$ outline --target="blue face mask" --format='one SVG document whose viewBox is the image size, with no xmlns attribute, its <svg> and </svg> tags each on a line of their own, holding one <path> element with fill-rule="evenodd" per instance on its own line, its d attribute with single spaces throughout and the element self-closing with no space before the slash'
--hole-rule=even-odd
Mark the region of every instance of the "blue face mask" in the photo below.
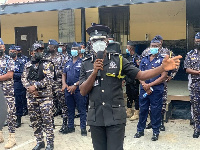
<svg viewBox="0 0 200 150">
<path fill-rule="evenodd" d="M 114 43 L 114 41 L 113 40 L 109 40 L 108 39 L 109 43 Z"/>
<path fill-rule="evenodd" d="M 58 50 L 59 53 L 62 53 L 62 48 L 59 47 Z"/>
<path fill-rule="evenodd" d="M 71 55 L 74 57 L 78 56 L 78 50 L 71 50 Z"/>
<path fill-rule="evenodd" d="M 130 54 L 130 52 L 127 48 L 126 50 L 126 53 L 129 54 Z"/>
<path fill-rule="evenodd" d="M 85 49 L 81 49 L 81 53 L 85 53 Z"/>
<path fill-rule="evenodd" d="M 150 53 L 153 55 L 157 54 L 159 49 L 160 48 L 150 48 Z"/>
</svg>

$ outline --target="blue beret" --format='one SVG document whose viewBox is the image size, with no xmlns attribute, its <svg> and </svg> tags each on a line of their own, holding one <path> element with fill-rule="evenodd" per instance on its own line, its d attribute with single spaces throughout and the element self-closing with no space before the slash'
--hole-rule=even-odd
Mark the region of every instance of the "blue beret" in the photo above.
<svg viewBox="0 0 200 150">
<path fill-rule="evenodd" d="M 161 35 L 156 35 L 154 38 L 158 39 L 159 41 L 164 39 L 163 38 Z"/>
<path fill-rule="evenodd" d="M 200 32 L 199 32 L 195 35 L 195 39 L 200 39 Z"/>
<path fill-rule="evenodd" d="M 87 29 L 86 31 L 88 34 L 89 35 L 92 37 L 93 36 L 106 36 L 110 33 L 111 29 L 107 26 L 105 26 L 100 24 L 92 23 L 92 26 Z"/>
<path fill-rule="evenodd" d="M 4 45 L 4 43 L 2 39 L 0 37 L 0 45 Z"/>
<path fill-rule="evenodd" d="M 78 44 L 77 42 L 73 42 L 72 47 L 81 47 L 82 44 Z"/>
<path fill-rule="evenodd" d="M 161 43 L 160 40 L 156 39 L 158 38 L 153 38 L 151 42 L 152 43 Z"/>
<path fill-rule="evenodd" d="M 57 41 L 53 39 L 50 39 L 48 42 L 49 45 L 53 45 L 58 46 L 59 45 Z"/>
<path fill-rule="evenodd" d="M 16 50 L 18 51 L 22 50 L 21 46 L 15 46 Z"/>
<path fill-rule="evenodd" d="M 9 48 L 9 50 L 16 50 L 16 46 L 15 45 L 11 45 Z"/>
</svg>

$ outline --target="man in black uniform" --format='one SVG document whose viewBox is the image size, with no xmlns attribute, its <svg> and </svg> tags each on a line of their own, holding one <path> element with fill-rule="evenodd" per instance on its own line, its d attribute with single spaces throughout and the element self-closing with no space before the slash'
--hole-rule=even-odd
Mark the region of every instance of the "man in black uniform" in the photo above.
<svg viewBox="0 0 200 150">
<path fill-rule="evenodd" d="M 87 120 L 91 130 L 91 134 L 94 150 L 123 150 L 123 145 L 125 129 L 126 121 L 126 111 L 124 105 L 123 93 L 122 86 L 122 81 L 123 75 L 128 75 L 132 79 L 136 78 L 141 80 L 145 80 L 154 77 L 167 70 L 171 70 L 175 68 L 180 64 L 180 60 L 181 56 L 178 56 L 171 59 L 167 56 L 164 60 L 161 66 L 154 69 L 142 72 L 137 68 L 130 64 L 128 60 L 124 58 L 120 55 L 115 53 L 114 54 L 106 52 L 107 40 L 106 36 L 110 32 L 110 28 L 106 26 L 94 24 L 89 28 L 88 27 L 87 32 L 90 36 L 91 44 L 94 55 L 87 59 L 82 63 L 79 82 L 80 86 L 80 93 L 84 96 L 89 93 L 90 100 L 89 103 L 88 117 Z"/>
<path fill-rule="evenodd" d="M 137 120 L 139 117 L 139 85 L 140 83 L 138 79 L 133 80 L 130 78 L 126 76 L 125 78 L 126 84 L 127 103 L 127 109 L 126 114 L 127 112 L 127 117 L 130 118 L 131 121 Z M 127 43 L 127 47 L 126 51 L 128 51 L 130 55 L 127 58 L 128 61 L 133 65 L 138 68 L 139 68 L 139 56 L 135 51 L 135 43 L 132 41 L 128 41 Z M 135 108 L 133 116 L 132 114 L 132 109 L 133 99 L 135 103 Z"/>
</svg>

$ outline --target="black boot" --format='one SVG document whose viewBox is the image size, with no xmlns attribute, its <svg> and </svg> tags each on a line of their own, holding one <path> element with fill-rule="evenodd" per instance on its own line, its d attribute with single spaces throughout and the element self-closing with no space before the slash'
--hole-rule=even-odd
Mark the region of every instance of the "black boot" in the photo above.
<svg viewBox="0 0 200 150">
<path fill-rule="evenodd" d="M 157 134 L 153 133 L 153 135 L 151 139 L 153 141 L 157 141 L 158 139 L 159 134 Z"/>
<path fill-rule="evenodd" d="M 87 131 L 84 127 L 84 129 L 81 129 L 81 135 L 83 136 L 87 136 Z"/>
<path fill-rule="evenodd" d="M 190 125 L 194 125 L 194 120 L 192 119 L 190 119 Z"/>
<path fill-rule="evenodd" d="M 48 144 L 45 149 L 46 150 L 53 150 L 54 149 L 54 145 L 52 144 Z"/>
<path fill-rule="evenodd" d="M 21 127 L 21 116 L 17 116 L 16 124 L 16 128 L 17 128 Z"/>
<path fill-rule="evenodd" d="M 164 120 L 164 114 L 162 114 L 161 122 L 160 131 L 165 131 Z"/>
<path fill-rule="evenodd" d="M 42 142 L 38 143 L 37 144 L 32 150 L 42 150 L 40 149 L 45 148 L 45 144 L 43 140 Z"/>
<path fill-rule="evenodd" d="M 62 133 L 65 129 L 66 127 L 67 129 L 67 118 L 63 118 L 63 123 L 61 129 L 58 131 Z"/>
<path fill-rule="evenodd" d="M 146 129 L 151 129 L 152 127 L 151 121 L 146 127 Z"/>
<path fill-rule="evenodd" d="M 139 137 L 144 136 L 144 132 L 137 132 L 134 136 L 134 138 L 141 138 Z"/>
<path fill-rule="evenodd" d="M 194 131 L 193 138 L 198 138 L 200 133 L 200 132 L 196 131 Z"/>
</svg>

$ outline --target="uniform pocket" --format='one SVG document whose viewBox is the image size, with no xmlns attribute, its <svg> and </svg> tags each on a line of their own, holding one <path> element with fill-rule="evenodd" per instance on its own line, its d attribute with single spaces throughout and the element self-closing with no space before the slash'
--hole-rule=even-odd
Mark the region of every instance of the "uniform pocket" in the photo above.
<svg viewBox="0 0 200 150">
<path fill-rule="evenodd" d="M 112 105 L 113 117 L 114 120 L 121 120 L 126 118 L 126 111 L 124 106 L 118 105 Z"/>
<path fill-rule="evenodd" d="M 95 123 L 96 119 L 96 111 L 94 106 L 94 102 L 90 101 L 89 106 L 87 118 L 88 121 L 94 121 Z"/>
</svg>

